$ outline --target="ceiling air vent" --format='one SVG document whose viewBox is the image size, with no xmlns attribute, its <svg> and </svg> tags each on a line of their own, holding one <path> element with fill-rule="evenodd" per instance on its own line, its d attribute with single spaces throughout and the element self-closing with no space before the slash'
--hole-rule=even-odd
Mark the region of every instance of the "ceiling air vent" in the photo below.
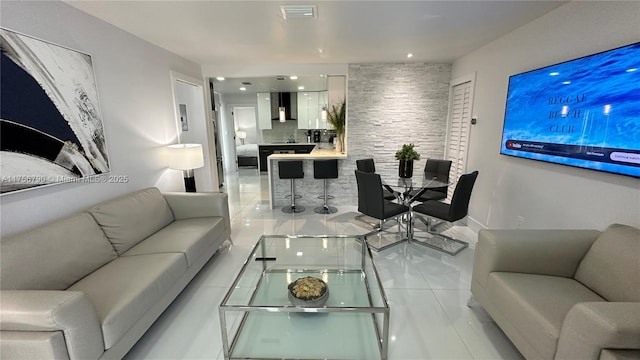
<svg viewBox="0 0 640 360">
<path fill-rule="evenodd" d="M 275 77 L 277 78 L 275 79 L 280 80 L 286 80 L 286 77 L 284 76 L 279 76 L 281 75 Z"/>
<path fill-rule="evenodd" d="M 312 19 L 317 18 L 317 5 L 282 5 L 281 10 L 282 15 L 285 20 L 296 19 Z"/>
<path fill-rule="evenodd" d="M 246 81 L 242 82 L 243 85 L 247 85 L 248 86 L 253 84 L 251 82 L 247 82 Z"/>
</svg>

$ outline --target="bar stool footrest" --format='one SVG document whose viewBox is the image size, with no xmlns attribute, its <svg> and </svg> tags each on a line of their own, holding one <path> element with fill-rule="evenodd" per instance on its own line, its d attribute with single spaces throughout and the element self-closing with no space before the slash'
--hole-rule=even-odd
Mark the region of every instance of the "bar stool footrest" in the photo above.
<svg viewBox="0 0 640 360">
<path fill-rule="evenodd" d="M 287 213 L 300 213 L 305 211 L 305 207 L 298 205 L 294 206 L 290 206 L 290 205 L 282 208 L 282 212 Z"/>
<path fill-rule="evenodd" d="M 314 212 L 320 214 L 330 214 L 335 213 L 339 210 L 335 207 L 331 206 L 322 206 L 314 208 Z"/>
</svg>

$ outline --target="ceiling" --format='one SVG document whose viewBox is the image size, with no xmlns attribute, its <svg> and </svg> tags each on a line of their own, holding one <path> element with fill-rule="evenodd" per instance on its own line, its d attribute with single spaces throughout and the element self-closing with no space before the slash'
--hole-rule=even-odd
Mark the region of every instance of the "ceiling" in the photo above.
<svg viewBox="0 0 640 360">
<path fill-rule="evenodd" d="M 399 62 L 450 62 L 525 24 L 566 3 L 562 1 L 373 1 L 218 1 L 203 0 L 199 1 L 119 1 L 99 0 L 89 1 L 65 0 L 71 5 L 163 48 L 205 66 L 253 66 L 261 64 L 333 64 Z M 280 8 L 282 4 L 297 5 L 316 5 L 316 19 L 284 19 Z M 407 58 L 409 52 L 413 57 Z"/>
<path fill-rule="evenodd" d="M 278 76 L 260 77 L 226 78 L 222 81 L 216 79 L 212 79 L 215 91 L 224 94 L 261 93 L 262 92 L 287 92 L 310 91 L 322 91 L 327 89 L 326 84 L 326 75 L 314 75 L 312 76 L 298 76 L 297 79 L 291 79 L 287 76 L 283 77 Z M 239 90 L 242 86 L 247 90 Z M 298 88 L 303 86 L 303 89 Z"/>
</svg>

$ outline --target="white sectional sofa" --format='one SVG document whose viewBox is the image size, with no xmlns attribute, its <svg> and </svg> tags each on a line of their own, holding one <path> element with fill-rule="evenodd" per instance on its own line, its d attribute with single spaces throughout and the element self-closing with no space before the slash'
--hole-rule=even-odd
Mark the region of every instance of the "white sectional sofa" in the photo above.
<svg viewBox="0 0 640 360">
<path fill-rule="evenodd" d="M 603 232 L 592 230 L 482 230 L 478 233 L 478 242 L 474 257 L 471 291 L 474 297 L 491 316 L 527 360 L 621 360 L 640 359 L 640 229 L 614 223 Z"/>
<path fill-rule="evenodd" d="M 0 252 L 0 353 L 3 359 L 118 359 L 123 357 L 170 304 L 231 234 L 227 194 L 221 193 L 161 193 L 157 188 L 148 188 L 94 206 L 90 209 L 22 233 L 2 238 Z"/>
</svg>

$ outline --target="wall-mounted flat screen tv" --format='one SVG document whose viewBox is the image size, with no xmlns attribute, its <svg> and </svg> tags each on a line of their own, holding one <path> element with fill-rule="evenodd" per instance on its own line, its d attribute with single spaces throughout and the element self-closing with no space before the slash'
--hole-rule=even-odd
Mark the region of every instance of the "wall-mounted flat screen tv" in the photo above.
<svg viewBox="0 0 640 360">
<path fill-rule="evenodd" d="M 509 81 L 501 148 L 501 154 L 620 174 L 640 177 L 640 42 L 622 47 L 523 73 L 510 76 Z"/>
</svg>

